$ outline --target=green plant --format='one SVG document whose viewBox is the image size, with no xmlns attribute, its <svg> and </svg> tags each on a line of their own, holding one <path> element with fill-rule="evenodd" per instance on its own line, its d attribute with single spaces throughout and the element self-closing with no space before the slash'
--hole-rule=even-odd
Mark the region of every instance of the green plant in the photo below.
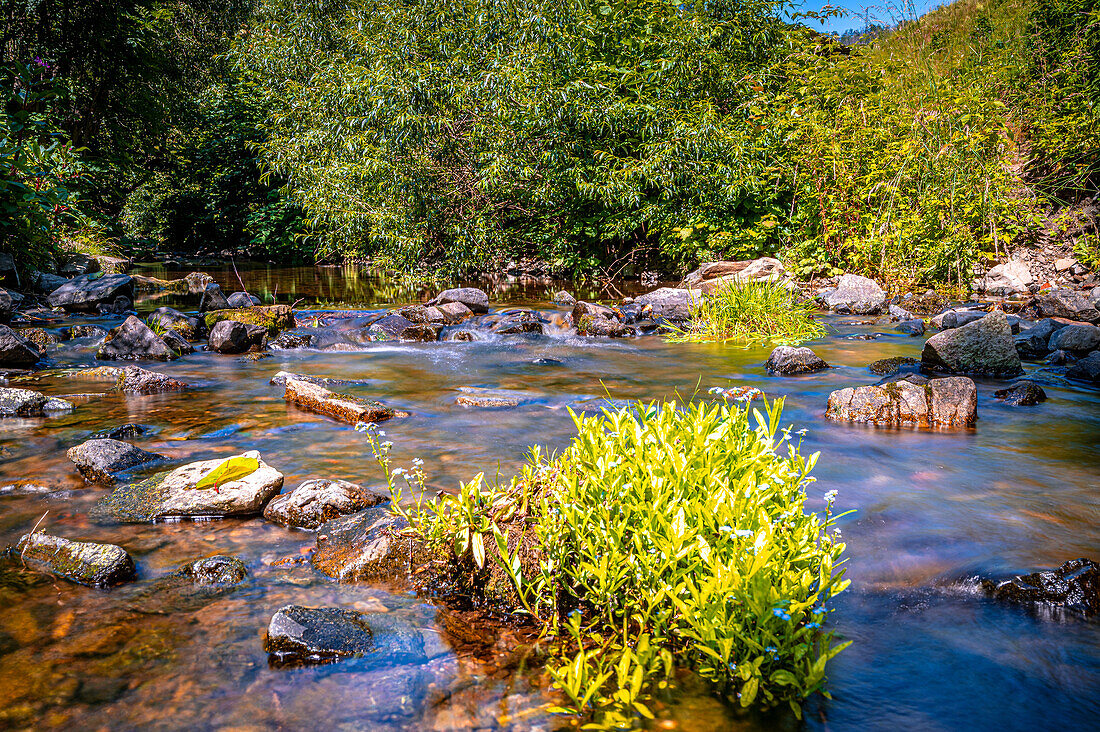
<svg viewBox="0 0 1100 732">
<path fill-rule="evenodd" d="M 708 295 L 701 297 L 692 310 L 692 319 L 685 327 L 671 334 L 668 339 L 674 342 L 721 342 L 734 340 L 749 343 L 768 341 L 779 343 L 797 343 L 820 337 L 825 333 L 824 327 L 814 319 L 814 307 L 801 300 L 795 290 L 780 282 L 731 282 L 721 285 Z"/>
<path fill-rule="evenodd" d="M 647 700 L 668 686 L 674 668 L 691 669 L 740 706 L 769 707 L 784 703 L 799 714 L 802 699 L 824 689 L 826 662 L 843 648 L 823 626 L 828 601 L 848 585 L 839 567 L 844 546 L 832 526 L 834 493 L 827 496 L 824 516 L 805 511 L 806 489 L 817 456 L 801 457 L 787 430 L 777 437 L 782 404 L 779 399 L 763 412 L 721 403 L 643 405 L 591 417 L 573 415 L 578 434 L 563 454 L 547 460 L 535 449 L 523 471 L 508 483 L 487 486 L 480 475 L 455 494 L 401 510 L 425 545 L 443 558 L 451 574 L 470 578 L 464 588 L 499 606 L 529 615 L 543 625 L 551 650 L 549 673 L 568 701 L 560 711 L 592 718 L 602 727 L 627 727 L 652 714 Z"/>
</svg>

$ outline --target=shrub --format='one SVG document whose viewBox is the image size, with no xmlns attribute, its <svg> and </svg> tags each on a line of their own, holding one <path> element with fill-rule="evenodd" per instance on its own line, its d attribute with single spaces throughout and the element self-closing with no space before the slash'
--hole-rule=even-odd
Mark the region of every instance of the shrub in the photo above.
<svg viewBox="0 0 1100 732">
<path fill-rule="evenodd" d="M 672 341 L 715 342 L 738 340 L 748 343 L 766 341 L 781 343 L 797 343 L 824 335 L 824 328 L 813 317 L 814 308 L 799 299 L 797 294 L 778 282 L 755 282 L 737 283 L 731 282 L 719 287 L 708 296 L 702 298 L 693 310 L 691 325 L 669 337 Z"/>
<path fill-rule="evenodd" d="M 578 434 L 562 455 L 545 461 L 536 448 L 521 474 L 505 485 L 487 485 L 482 475 L 436 501 L 419 503 L 406 514 L 423 542 L 441 556 L 452 575 L 468 578 L 464 588 L 485 600 L 529 615 L 541 623 L 550 639 L 549 673 L 569 701 L 560 711 L 593 717 L 603 726 L 627 726 L 652 715 L 646 700 L 666 686 L 674 668 L 689 668 L 741 706 L 771 707 L 785 702 L 799 715 L 801 700 L 824 688 L 826 662 L 843 648 L 823 626 L 829 600 L 848 586 L 839 568 L 844 545 L 828 531 L 834 521 L 831 495 L 823 517 L 805 510 L 806 488 L 817 454 L 804 459 L 786 431 L 776 438 L 783 403 L 779 399 L 763 412 L 724 404 L 644 405 L 592 417 L 573 415 Z"/>
</svg>

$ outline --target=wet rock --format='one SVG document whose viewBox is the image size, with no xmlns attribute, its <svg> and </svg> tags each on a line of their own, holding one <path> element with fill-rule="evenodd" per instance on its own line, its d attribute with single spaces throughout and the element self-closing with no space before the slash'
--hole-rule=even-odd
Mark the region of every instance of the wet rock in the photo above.
<svg viewBox="0 0 1100 732">
<path fill-rule="evenodd" d="M 119 373 L 116 383 L 116 389 L 124 393 L 135 394 L 152 394 L 183 390 L 189 387 L 186 383 L 157 372 L 150 371 L 134 366 L 128 366 Z"/>
<path fill-rule="evenodd" d="M 506 313 L 504 318 L 493 326 L 492 331 L 502 335 L 515 334 L 540 334 L 544 332 L 543 325 L 537 313 L 530 311 Z"/>
<path fill-rule="evenodd" d="M 870 279 L 856 275 L 846 274 L 839 279 L 837 288 L 826 294 L 823 299 L 825 306 L 832 310 L 842 313 L 863 314 L 874 314 L 880 312 L 886 301 L 886 294 L 876 282 Z"/>
<path fill-rule="evenodd" d="M 828 364 L 814 353 L 811 349 L 804 347 L 779 346 L 772 351 L 764 366 L 768 372 L 784 375 L 811 373 L 829 368 Z"/>
<path fill-rule="evenodd" d="M 1039 603 L 1059 606 L 1065 609 L 1089 615 L 1100 613 L 1100 565 L 1089 559 L 1082 558 L 1068 561 L 1054 570 L 1022 575 L 1000 583 L 984 579 L 982 583 L 984 590 L 995 599 L 1021 603 Z"/>
<path fill-rule="evenodd" d="M 924 335 L 925 331 L 925 325 L 923 319 L 914 319 L 901 322 L 895 327 L 895 330 L 913 337 Z"/>
<path fill-rule="evenodd" d="M 341 480 L 316 479 L 305 481 L 288 493 L 281 494 L 268 503 L 263 515 L 267 520 L 289 527 L 308 529 L 316 529 L 322 524 L 333 519 L 379 505 L 387 501 L 387 496 L 354 483 Z"/>
<path fill-rule="evenodd" d="M 685 287 L 700 289 L 705 294 L 709 294 L 725 284 L 758 281 L 776 282 L 789 280 L 788 274 L 780 260 L 768 257 L 763 257 L 753 260 L 723 261 L 704 263 L 699 268 L 685 276 L 683 283 Z"/>
<path fill-rule="evenodd" d="M 1044 318 L 1055 317 L 1091 323 L 1100 322 L 1100 311 L 1091 303 L 1086 295 L 1077 291 L 1059 287 L 1040 294 L 1028 300 L 1021 312 L 1022 317 L 1032 320 L 1039 320 Z"/>
<path fill-rule="evenodd" d="M 226 310 L 231 308 L 227 298 L 217 283 L 211 282 L 205 286 L 200 302 L 199 310 L 203 313 L 220 310 Z"/>
<path fill-rule="evenodd" d="M 173 330 L 168 330 L 162 335 L 162 339 L 168 347 L 181 356 L 194 353 L 194 347 L 185 339 Z"/>
<path fill-rule="evenodd" d="M 914 314 L 894 303 L 889 303 L 887 310 L 888 315 L 893 322 L 912 320 L 918 318 Z"/>
<path fill-rule="evenodd" d="M 318 385 L 323 387 L 344 386 L 361 386 L 369 384 L 369 382 L 325 377 L 319 377 L 311 376 L 284 371 L 279 371 L 270 379 L 269 384 L 279 386 L 285 386 L 288 379 L 293 379 Z"/>
<path fill-rule="evenodd" d="M 15 556 L 30 567 L 56 575 L 84 585 L 99 587 L 116 585 L 134 578 L 136 572 L 134 562 L 128 553 L 118 545 L 89 542 L 78 542 L 41 533 L 34 533 L 22 537 L 14 550 Z"/>
<path fill-rule="evenodd" d="M 452 325 L 460 323 L 473 316 L 474 314 L 472 310 L 464 304 L 460 302 L 450 302 L 432 306 L 442 315 L 444 324 Z"/>
<path fill-rule="evenodd" d="M 897 381 L 880 385 L 847 388 L 831 392 L 825 417 L 838 421 L 859 422 L 885 426 L 913 426 L 940 429 L 970 427 L 977 420 L 976 403 L 977 389 L 973 381 L 965 376 L 924 380 L 917 377 L 908 377 Z"/>
<path fill-rule="evenodd" d="M 1078 360 L 1075 356 L 1065 351 L 1054 351 L 1042 362 L 1048 365 L 1061 367 L 1070 365 L 1074 363 Z"/>
<path fill-rule="evenodd" d="M 444 340 L 458 342 L 471 342 L 479 340 L 475 332 L 465 330 L 457 331 L 446 335 Z"/>
<path fill-rule="evenodd" d="M 339 421 L 354 425 L 363 422 L 380 422 L 396 416 L 405 416 L 379 402 L 333 392 L 319 385 L 288 377 L 285 382 L 285 400 L 305 410 L 331 417 Z"/>
<path fill-rule="evenodd" d="M 452 303 L 461 303 L 475 313 L 484 313 L 488 312 L 489 297 L 485 292 L 477 288 L 458 288 L 445 290 L 432 299 L 428 304 L 437 306 Z"/>
<path fill-rule="evenodd" d="M 88 338 L 103 339 L 108 333 L 108 329 L 97 325 L 75 325 L 68 329 L 68 334 L 71 339 L 82 338 Z"/>
<path fill-rule="evenodd" d="M 1088 324 L 1077 324 L 1064 327 L 1058 330 L 1051 336 L 1048 346 L 1050 350 L 1062 350 L 1071 352 L 1075 354 L 1084 354 L 1100 348 L 1100 327 Z"/>
<path fill-rule="evenodd" d="M 111 306 L 124 297 L 127 303 L 132 303 L 134 294 L 132 277 L 124 274 L 111 274 L 105 275 L 89 274 L 73 278 L 47 296 L 47 302 L 50 307 L 60 307 L 71 311 L 96 312 L 101 305 Z"/>
<path fill-rule="evenodd" d="M 1005 404 L 1013 406 L 1029 406 L 1036 405 L 1047 399 L 1045 391 L 1038 385 L 1030 381 L 1020 381 L 1007 388 L 995 391 L 994 396 L 1003 400 Z"/>
<path fill-rule="evenodd" d="M 568 307 L 575 305 L 577 301 L 575 297 L 568 292 L 564 291 L 560 291 L 552 295 L 552 300 L 555 304 Z"/>
<path fill-rule="evenodd" d="M 921 357 L 923 369 L 933 372 L 976 375 L 994 377 L 1010 377 L 1022 373 L 1022 368 L 1006 316 L 1001 310 L 995 310 L 981 319 L 952 330 L 944 331 L 933 336 L 926 341 Z"/>
<path fill-rule="evenodd" d="M 342 608 L 308 608 L 289 604 L 276 612 L 270 622 L 264 648 L 277 664 L 322 663 L 350 657 L 358 657 L 376 653 L 388 664 L 421 663 L 426 660 L 423 638 L 417 629 L 406 622 L 380 614 L 365 614 Z"/>
<path fill-rule="evenodd" d="M 178 570 L 178 575 L 197 585 L 210 586 L 229 586 L 242 583 L 248 577 L 248 569 L 244 562 L 236 557 L 224 555 L 216 555 L 194 561 Z"/>
<path fill-rule="evenodd" d="M 0 417 L 10 417 L 14 416 L 25 417 L 42 416 L 47 399 L 42 393 L 29 390 L 14 388 L 0 387 Z"/>
<path fill-rule="evenodd" d="M 232 293 L 227 299 L 228 308 L 246 308 L 254 306 L 258 306 L 262 303 L 258 298 L 245 292 L 240 291 Z"/>
<path fill-rule="evenodd" d="M 576 321 L 576 327 L 579 334 L 583 335 L 616 338 L 625 338 L 634 336 L 634 331 L 631 327 L 620 322 L 616 319 L 612 319 L 586 314 Z"/>
<path fill-rule="evenodd" d="M 269 335 L 274 336 L 283 330 L 294 328 L 296 324 L 292 309 L 286 305 L 272 305 L 268 306 L 257 306 L 208 312 L 204 316 L 204 321 L 208 330 L 213 328 L 216 323 L 225 320 L 231 320 L 249 325 L 258 325 L 266 328 Z"/>
<path fill-rule="evenodd" d="M 884 376 L 888 376 L 900 373 L 905 370 L 916 372 L 920 366 L 920 360 L 912 357 L 892 357 L 872 362 L 868 367 L 873 374 Z"/>
<path fill-rule="evenodd" d="M 96 358 L 100 360 L 154 360 L 167 361 L 179 358 L 179 354 L 171 348 L 147 325 L 135 316 L 129 316 L 121 325 L 111 330 L 104 339 L 96 353 Z"/>
<path fill-rule="evenodd" d="M 5 287 L 0 287 L 0 321 L 7 322 L 21 305 L 24 299 L 20 293 Z"/>
<path fill-rule="evenodd" d="M 47 397 L 46 403 L 43 406 L 43 413 L 48 415 L 53 414 L 73 411 L 76 407 L 73 403 L 67 400 L 55 397 Z"/>
<path fill-rule="evenodd" d="M 507 408 L 519 406 L 519 400 L 515 398 L 489 395 L 467 394 L 461 394 L 456 398 L 455 403 L 460 406 L 478 407 L 485 408 Z"/>
<path fill-rule="evenodd" d="M 59 273 L 64 277 L 71 278 L 99 272 L 100 268 L 99 262 L 91 256 L 79 253 L 74 253 L 69 255 L 66 261 L 59 269 Z"/>
<path fill-rule="evenodd" d="M 614 309 L 600 304 L 584 301 L 579 301 L 574 304 L 571 314 L 572 322 L 577 326 L 585 316 L 590 316 L 607 320 L 618 321 L 618 314 Z"/>
<path fill-rule="evenodd" d="M 1036 281 L 1024 261 L 1012 260 L 991 268 L 985 276 L 973 284 L 978 292 L 998 296 L 1006 296 L 1028 293 L 1031 285 Z"/>
<path fill-rule="evenodd" d="M 42 328 L 26 328 L 18 331 L 18 335 L 30 342 L 44 354 L 50 347 L 58 344 L 60 340 L 56 335 Z M 0 344 L 2 344 L 3 338 L 2 334 L 4 326 L 0 326 Z M 2 364 L 2 356 L 0 356 L 0 364 Z M 0 345 L 0 352 L 2 350 L 2 345 Z"/>
<path fill-rule="evenodd" d="M 221 320 L 214 325 L 209 334 L 208 345 L 210 349 L 225 354 L 238 354 L 246 351 L 253 347 L 262 347 L 267 331 L 264 327 L 256 325 L 250 325 L 231 320 Z"/>
<path fill-rule="evenodd" d="M 151 327 L 158 327 L 164 330 L 172 330 L 188 341 L 196 341 L 200 337 L 202 322 L 199 318 L 186 315 L 170 307 L 161 307 L 152 312 L 146 319 L 146 323 Z"/>
<path fill-rule="evenodd" d="M 275 339 L 269 342 L 269 348 L 273 350 L 294 350 L 310 347 L 312 338 L 310 334 L 303 334 L 287 332 L 282 332 Z"/>
<path fill-rule="evenodd" d="M 68 450 L 66 454 L 87 481 L 99 483 L 114 483 L 118 475 L 144 464 L 164 459 L 164 456 L 149 452 L 127 443 L 115 439 L 103 438 L 89 440 Z"/>
<path fill-rule="evenodd" d="M 1096 385 L 1100 385 L 1100 351 L 1096 351 L 1073 363 L 1067 370 L 1066 374 L 1067 378 L 1088 382 Z"/>
<path fill-rule="evenodd" d="M 37 294 L 48 295 L 68 282 L 68 278 L 53 274 L 36 270 L 32 270 L 29 274 L 28 284 L 31 290 Z"/>
<path fill-rule="evenodd" d="M 635 301 L 638 305 L 651 307 L 654 318 L 664 318 L 674 321 L 686 321 L 692 317 L 692 311 L 702 300 L 703 294 L 701 290 L 694 290 L 664 287 L 638 297 Z"/>
<path fill-rule="evenodd" d="M 93 435 L 91 439 L 101 439 L 122 440 L 131 439 L 145 435 L 150 430 L 146 426 L 134 423 L 125 423 L 125 424 L 98 432 Z"/>
<path fill-rule="evenodd" d="M 417 324 L 403 316 L 396 313 L 389 313 L 367 327 L 368 341 L 399 339 L 405 338 L 406 332 L 412 332 Z"/>
<path fill-rule="evenodd" d="M 939 325 L 940 328 L 946 330 L 958 328 L 981 319 L 987 315 L 986 311 L 976 310 L 951 310 L 944 313 Z"/>
<path fill-rule="evenodd" d="M 35 344 L 7 326 L 0 324 L 0 366 L 20 368 L 34 366 L 42 357 L 42 353 Z"/>
<path fill-rule="evenodd" d="M 311 559 L 313 565 L 324 574 L 342 582 L 360 581 L 404 576 L 413 568 L 428 560 L 428 556 L 413 538 L 400 533 L 409 526 L 405 520 L 390 513 L 386 508 L 378 507 L 327 522 L 318 528 L 315 551 Z"/>
<path fill-rule="evenodd" d="M 191 272 L 183 278 L 187 284 L 188 293 L 192 295 L 202 295 L 209 284 L 214 283 L 214 278 L 208 274 L 200 272 Z"/>
<path fill-rule="evenodd" d="M 257 451 L 248 451 L 239 456 L 255 458 L 260 466 L 250 474 L 214 487 L 195 489 L 196 484 L 224 462 L 225 458 L 195 462 L 129 485 L 121 486 L 100 502 L 97 512 L 125 522 L 146 522 L 172 518 L 247 516 L 258 515 L 270 499 L 279 492 L 283 484 L 283 475 L 263 461 Z"/>
</svg>

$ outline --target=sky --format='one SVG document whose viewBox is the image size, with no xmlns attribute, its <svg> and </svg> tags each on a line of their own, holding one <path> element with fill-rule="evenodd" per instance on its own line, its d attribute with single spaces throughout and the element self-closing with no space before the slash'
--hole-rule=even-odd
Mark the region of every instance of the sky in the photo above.
<svg viewBox="0 0 1100 732">
<path fill-rule="evenodd" d="M 822 0 L 794 0 L 796 11 L 821 11 L 825 5 L 842 8 L 848 11 L 847 17 L 829 18 L 823 26 L 819 21 L 807 19 L 801 21 L 810 27 L 823 32 L 835 31 L 840 32 L 850 28 L 862 28 L 865 24 L 863 16 L 865 12 L 869 12 L 872 19 L 887 24 L 903 19 L 919 16 L 944 3 L 939 0 L 884 0 L 880 2 L 852 0 L 835 0 L 831 3 L 827 3 Z"/>
</svg>

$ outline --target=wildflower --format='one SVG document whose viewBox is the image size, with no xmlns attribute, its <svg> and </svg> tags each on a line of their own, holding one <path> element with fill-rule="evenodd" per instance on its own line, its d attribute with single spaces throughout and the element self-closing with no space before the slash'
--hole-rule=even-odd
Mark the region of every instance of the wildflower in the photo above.
<svg viewBox="0 0 1100 732">
<path fill-rule="evenodd" d="M 386 432 L 383 430 L 379 429 L 378 428 L 377 433 L 380 437 L 382 437 L 386 436 Z"/>
<path fill-rule="evenodd" d="M 423 465 L 424 461 L 420 458 L 416 458 L 412 460 L 412 464 L 414 468 L 419 468 Z"/>
<path fill-rule="evenodd" d="M 812 629 L 816 629 L 821 627 L 821 624 L 818 622 L 810 622 L 805 625 L 806 628 Z"/>
<path fill-rule="evenodd" d="M 708 394 L 724 394 L 724 388 L 715 386 L 708 389 Z"/>
<path fill-rule="evenodd" d="M 734 534 L 739 537 L 744 538 L 752 537 L 754 534 L 754 532 L 750 530 L 740 529 L 734 531 Z"/>
<path fill-rule="evenodd" d="M 825 494 L 824 499 L 827 504 L 832 504 L 836 499 L 838 495 L 838 490 L 831 490 Z"/>
<path fill-rule="evenodd" d="M 803 429 L 798 430 L 795 434 L 802 436 L 804 436 L 808 433 L 806 428 L 801 428 Z"/>
<path fill-rule="evenodd" d="M 719 531 L 724 532 L 729 532 L 733 529 L 729 526 L 727 525 L 723 525 L 719 527 Z"/>
<path fill-rule="evenodd" d="M 827 608 L 823 605 L 820 607 L 812 609 L 812 615 L 817 616 L 822 615 L 828 612 Z"/>
<path fill-rule="evenodd" d="M 790 615 L 787 611 L 782 608 L 774 608 L 773 611 L 773 615 L 786 621 L 790 619 Z"/>
<path fill-rule="evenodd" d="M 841 529 L 839 528 L 834 528 L 833 532 L 835 536 L 840 537 L 841 537 Z"/>
<path fill-rule="evenodd" d="M 764 649 L 766 653 L 769 653 L 776 654 L 778 650 L 775 646 L 769 646 Z"/>
<path fill-rule="evenodd" d="M 728 664 L 729 671 L 732 673 L 736 672 L 738 666 L 736 663 L 732 662 Z"/>
<path fill-rule="evenodd" d="M 395 468 L 392 472 L 392 475 L 397 476 L 404 474 L 407 471 L 403 468 L 397 467 L 399 468 Z"/>
<path fill-rule="evenodd" d="M 393 447 L 393 442 L 391 441 L 385 441 L 380 444 L 380 448 L 384 450 L 388 450 Z"/>
</svg>

